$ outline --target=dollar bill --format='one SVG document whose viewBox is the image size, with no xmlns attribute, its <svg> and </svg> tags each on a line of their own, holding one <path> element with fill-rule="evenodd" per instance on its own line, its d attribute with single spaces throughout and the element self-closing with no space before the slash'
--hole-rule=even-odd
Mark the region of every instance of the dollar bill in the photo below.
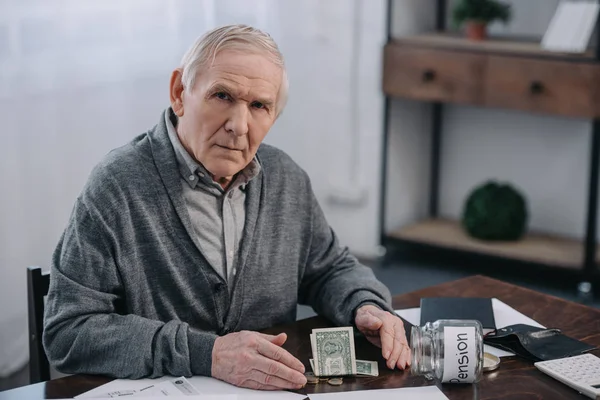
<svg viewBox="0 0 600 400">
<path fill-rule="evenodd" d="M 371 376 L 375 377 L 379 376 L 378 366 L 377 362 L 373 361 L 360 360 L 356 360 L 356 375 Z M 309 359 L 310 364 L 314 374 L 315 369 L 314 364 L 314 359 Z"/>
<path fill-rule="evenodd" d="M 356 375 L 356 363 L 353 330 L 352 326 L 336 328 L 314 329 L 311 336 L 311 342 L 314 361 L 314 374 L 317 376 L 333 376 Z"/>
<path fill-rule="evenodd" d="M 311 347 L 312 355 L 314 360 L 316 358 L 316 354 L 315 349 L 316 351 L 316 346 L 314 334 L 311 333 L 310 335 Z M 315 367 L 314 364 L 311 363 L 311 365 L 314 375 L 318 377 L 319 375 L 318 371 Z"/>
<path fill-rule="evenodd" d="M 356 371 L 357 375 L 378 376 L 379 376 L 378 366 L 377 362 L 373 361 L 360 360 L 356 360 Z"/>
</svg>

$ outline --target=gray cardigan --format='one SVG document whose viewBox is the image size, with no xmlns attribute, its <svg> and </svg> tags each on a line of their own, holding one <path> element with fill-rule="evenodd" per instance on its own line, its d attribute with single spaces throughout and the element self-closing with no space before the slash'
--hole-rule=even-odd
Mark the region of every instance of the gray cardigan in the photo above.
<svg viewBox="0 0 600 400">
<path fill-rule="evenodd" d="M 263 170 L 247 187 L 245 228 L 237 260 L 238 270 L 231 295 L 225 282 L 207 262 L 192 238 L 194 234 L 183 198 L 176 158 L 162 117 L 157 126 L 128 144 L 109 153 L 93 171 L 75 205 L 69 222 L 54 253 L 44 323 L 43 343 L 51 364 L 61 372 L 99 374 L 121 378 L 204 375 L 210 376 L 213 344 L 217 336 L 240 330 L 255 330 L 295 321 L 297 303 L 308 304 L 336 325 L 351 325 L 355 309 L 362 303 L 370 302 L 390 311 L 390 294 L 386 287 L 376 279 L 370 269 L 361 265 L 338 242 L 315 198 L 307 174 L 282 151 L 263 143 L 257 154 Z"/>
</svg>

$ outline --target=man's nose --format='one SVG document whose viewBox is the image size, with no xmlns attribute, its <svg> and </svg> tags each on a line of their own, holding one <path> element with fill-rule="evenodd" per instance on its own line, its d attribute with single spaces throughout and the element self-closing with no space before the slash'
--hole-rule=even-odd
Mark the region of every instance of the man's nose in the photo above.
<svg viewBox="0 0 600 400">
<path fill-rule="evenodd" d="M 232 133 L 237 136 L 241 136 L 247 134 L 248 130 L 248 126 L 249 112 L 248 108 L 243 104 L 237 104 L 230 109 L 230 114 L 225 126 L 226 130 Z"/>
</svg>

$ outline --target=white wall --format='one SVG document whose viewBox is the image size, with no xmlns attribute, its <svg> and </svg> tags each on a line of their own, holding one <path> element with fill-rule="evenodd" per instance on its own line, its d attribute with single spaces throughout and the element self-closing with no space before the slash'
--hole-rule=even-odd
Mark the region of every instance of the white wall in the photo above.
<svg viewBox="0 0 600 400">
<path fill-rule="evenodd" d="M 289 152 L 308 172 L 327 215 L 343 242 L 359 253 L 372 254 L 376 251 L 379 180 L 379 158 L 382 117 L 380 83 L 381 47 L 385 39 L 385 0 L 304 0 L 300 1 L 252 0 L 0 0 L 0 211 L 0 376 L 5 375 L 24 363 L 27 357 L 25 268 L 29 265 L 49 266 L 51 254 L 67 221 L 74 201 L 92 168 L 104 154 L 154 125 L 167 105 L 169 75 L 195 37 L 212 27 L 228 23 L 249 23 L 269 31 L 279 44 L 287 60 L 290 80 L 290 102 L 266 140 Z M 342 207 L 328 201 L 340 186 L 343 195 L 367 194 L 356 205 Z M 351 69 L 355 41 L 354 4 L 359 4 L 358 69 Z"/>
<path fill-rule="evenodd" d="M 387 183 L 385 230 L 389 231 L 426 217 L 428 208 L 430 161 L 430 147 L 431 107 L 428 103 L 418 102 L 402 99 L 391 99 L 387 154 Z M 403 37 L 431 31 L 435 29 L 435 8 L 436 0 L 394 0 L 392 7 L 392 22 L 391 29 L 393 37 Z"/>
<path fill-rule="evenodd" d="M 461 106 L 446 106 L 444 110 L 441 159 L 440 212 L 442 216 L 459 218 L 466 195 L 474 187 L 490 177 L 514 183 L 525 193 L 529 201 L 531 215 L 530 228 L 580 238 L 584 234 L 589 165 L 590 121 L 528 114 L 512 111 Z M 404 169 L 390 168 L 390 182 L 394 191 L 403 193 L 411 201 L 404 201 L 400 210 L 391 209 L 386 227 L 393 229 L 427 216 L 426 203 L 428 199 L 428 176 L 424 166 L 429 164 L 429 125 L 421 122 L 431 118 L 430 107 L 415 102 L 403 100 L 395 102 L 392 112 L 391 135 L 389 154 L 391 165 L 402 165 Z M 558 2 L 554 0 L 512 1 L 515 19 L 508 27 L 495 24 L 490 30 L 494 33 L 542 37 Z M 430 0 L 426 4 L 416 0 L 395 0 L 393 35 L 398 36 L 431 30 L 434 20 L 418 17 L 432 12 L 434 2 Z M 390 192 L 387 200 L 390 205 L 395 199 Z"/>
<path fill-rule="evenodd" d="M 291 14 L 285 16 L 286 31 L 282 31 L 282 49 L 288 61 L 292 88 L 292 94 L 286 110 L 266 140 L 284 149 L 308 171 L 318 198 L 330 223 L 340 237 L 341 242 L 349 246 L 354 253 L 370 257 L 377 253 L 379 229 L 378 220 L 380 181 L 380 162 L 383 115 L 383 99 L 381 95 L 381 50 L 386 40 L 385 23 L 385 0 L 327 0 L 296 1 L 296 6 L 281 9 Z M 358 200 L 353 204 L 341 204 L 335 201 L 338 196 Z M 357 4 L 359 17 L 356 23 L 353 4 Z M 302 12 L 315 17 L 301 19 Z M 358 36 L 353 31 L 355 26 L 359 31 Z M 359 52 L 353 57 L 353 51 Z"/>
</svg>

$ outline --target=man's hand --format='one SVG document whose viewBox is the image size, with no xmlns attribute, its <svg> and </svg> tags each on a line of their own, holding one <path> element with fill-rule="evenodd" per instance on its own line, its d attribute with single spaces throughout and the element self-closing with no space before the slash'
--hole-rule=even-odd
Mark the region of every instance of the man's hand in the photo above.
<svg viewBox="0 0 600 400">
<path fill-rule="evenodd" d="M 288 337 L 284 332 L 276 336 L 248 331 L 243 331 L 216 338 L 212 354 L 212 377 L 219 379 L 240 387 L 265 390 L 298 389 L 304 386 L 307 381 L 303 374 L 305 369 L 302 363 L 281 347 Z"/>
<path fill-rule="evenodd" d="M 373 344 L 381 348 L 383 357 L 387 360 L 386 365 L 391 369 L 397 368 L 404 369 L 410 365 L 411 361 L 411 352 L 408 345 L 403 323 L 401 319 L 390 313 L 372 305 L 366 305 L 359 308 L 356 313 L 355 322 L 356 326 L 366 337 Z"/>
</svg>

